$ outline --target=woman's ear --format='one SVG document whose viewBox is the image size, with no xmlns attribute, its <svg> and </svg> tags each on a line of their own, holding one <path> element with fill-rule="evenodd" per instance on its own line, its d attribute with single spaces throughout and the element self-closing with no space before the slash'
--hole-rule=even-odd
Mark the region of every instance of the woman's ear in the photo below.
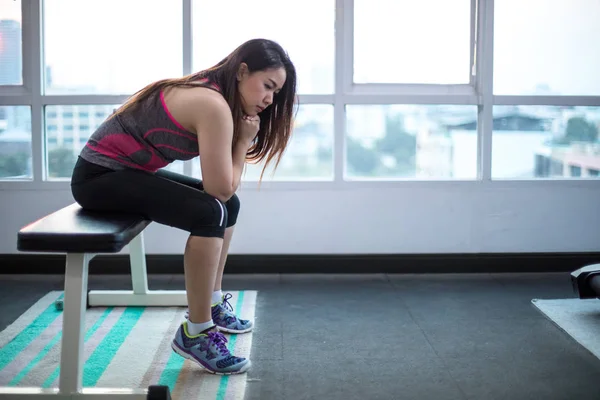
<svg viewBox="0 0 600 400">
<path fill-rule="evenodd" d="M 246 63 L 241 63 L 238 69 L 237 76 L 237 80 L 240 81 L 248 74 L 248 67 Z"/>
</svg>

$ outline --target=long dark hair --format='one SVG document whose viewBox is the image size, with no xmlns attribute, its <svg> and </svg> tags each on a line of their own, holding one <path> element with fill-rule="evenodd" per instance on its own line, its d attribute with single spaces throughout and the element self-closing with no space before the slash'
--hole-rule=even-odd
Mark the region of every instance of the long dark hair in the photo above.
<svg viewBox="0 0 600 400">
<path fill-rule="evenodd" d="M 262 112 L 258 114 L 261 120 L 258 134 L 254 142 L 248 151 L 246 158 L 247 162 L 258 163 L 265 160 L 265 164 L 261 174 L 261 180 L 268 165 L 276 158 L 275 167 L 276 169 L 291 137 L 292 126 L 296 111 L 296 70 L 287 53 L 278 43 L 267 39 L 252 39 L 243 43 L 217 64 L 207 69 L 178 78 L 159 80 L 143 88 L 128 99 L 114 114 L 119 114 L 136 106 L 154 94 L 170 86 L 189 87 L 199 87 L 199 81 L 206 79 L 210 82 L 218 85 L 231 110 L 234 124 L 233 145 L 237 141 L 243 112 L 237 77 L 240 64 L 245 62 L 250 73 L 283 67 L 286 72 L 286 80 L 279 93 L 274 95 L 272 104 Z"/>
</svg>

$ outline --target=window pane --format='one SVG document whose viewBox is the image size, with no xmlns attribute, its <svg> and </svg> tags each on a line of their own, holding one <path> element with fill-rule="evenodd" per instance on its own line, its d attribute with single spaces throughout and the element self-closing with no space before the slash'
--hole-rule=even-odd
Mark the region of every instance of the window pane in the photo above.
<svg viewBox="0 0 600 400">
<path fill-rule="evenodd" d="M 475 106 L 413 105 L 348 105 L 347 110 L 346 166 L 346 178 L 379 179 L 409 178 L 432 179 L 474 179 L 477 174 L 477 110 Z"/>
<path fill-rule="evenodd" d="M 44 47 L 46 71 L 45 84 L 46 94 L 129 94 L 158 79 L 182 76 L 182 2 L 169 0 L 113 0 L 91 1 L 69 0 L 45 0 L 44 17 L 45 32 Z"/>
<path fill-rule="evenodd" d="M 292 180 L 296 181 L 311 180 L 333 180 L 333 105 L 301 105 L 296 116 L 295 125 L 289 145 L 273 175 L 273 162 L 263 175 L 263 181 Z M 260 164 L 248 164 L 242 176 L 242 181 L 258 181 L 265 163 Z M 196 158 L 193 162 L 193 176 L 201 179 L 200 161 Z"/>
<path fill-rule="evenodd" d="M 238 0 L 220 2 L 212 1 L 193 1 L 193 41 L 194 47 L 193 60 L 194 70 L 201 70 L 214 65 L 246 40 L 257 38 L 265 38 L 277 41 L 288 53 L 296 68 L 298 79 L 298 92 L 304 94 L 323 94 L 332 93 L 334 89 L 334 42 L 335 1 L 331 0 L 307 0 L 301 3 L 273 0 L 260 0 L 250 3 Z M 223 19 L 214 17 L 227 15 L 225 27 Z"/>
<path fill-rule="evenodd" d="M 23 85 L 22 74 L 22 39 L 21 16 L 21 1 L 9 0 L 0 0 L 0 86 L 5 85 Z"/>
<path fill-rule="evenodd" d="M 119 105 L 90 105 L 64 106 L 45 106 L 45 117 L 47 168 L 49 179 L 64 178 L 70 178 L 78 155 L 93 132 Z"/>
<path fill-rule="evenodd" d="M 290 143 L 274 175 L 272 165 L 267 169 L 263 177 L 264 181 L 275 180 L 333 180 L 333 105 L 301 105 L 297 114 Z M 249 181 L 257 181 L 263 168 L 264 164 L 248 164 L 242 180 Z"/>
<path fill-rule="evenodd" d="M 600 41 L 600 29 L 598 29 L 598 15 L 600 15 L 600 2 L 596 0 L 504 0 L 495 2 L 494 35 L 494 93 L 502 95 L 600 95 L 600 53 L 597 49 Z"/>
<path fill-rule="evenodd" d="M 542 178 L 597 177 L 597 172 L 600 168 L 600 143 L 597 138 L 600 125 L 600 107 L 564 107 L 542 106 L 495 106 L 494 112 L 492 151 L 492 177 L 497 179 L 508 178 Z"/>
<path fill-rule="evenodd" d="M 45 117 L 47 168 L 49 180 L 56 179 L 66 179 L 72 177 L 72 171 L 78 156 L 90 137 L 97 128 L 119 105 L 76 105 L 60 106 L 46 106 L 45 111 Z M 178 161 L 170 165 L 167 169 L 181 173 L 183 172 L 183 162 Z"/>
<path fill-rule="evenodd" d="M 32 158 L 31 109 L 27 106 L 4 106 L 0 108 L 0 179 L 32 179 Z"/>
<path fill-rule="evenodd" d="M 354 83 L 467 84 L 470 79 L 470 31 L 471 21 L 470 0 L 432 0 L 410 1 L 384 0 L 354 0 Z"/>
</svg>

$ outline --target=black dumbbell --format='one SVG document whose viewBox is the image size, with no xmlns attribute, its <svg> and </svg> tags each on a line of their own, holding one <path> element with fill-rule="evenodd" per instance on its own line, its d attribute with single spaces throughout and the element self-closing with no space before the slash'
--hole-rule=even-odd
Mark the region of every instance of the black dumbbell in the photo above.
<svg viewBox="0 0 600 400">
<path fill-rule="evenodd" d="M 148 387 L 148 389 L 147 400 L 171 400 L 171 398 L 170 391 L 168 386 L 156 385 L 152 385 Z"/>
</svg>

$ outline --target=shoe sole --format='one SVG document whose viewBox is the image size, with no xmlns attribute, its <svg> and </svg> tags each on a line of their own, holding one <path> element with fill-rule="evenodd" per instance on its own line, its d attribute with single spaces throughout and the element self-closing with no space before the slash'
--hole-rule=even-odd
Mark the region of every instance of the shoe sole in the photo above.
<svg viewBox="0 0 600 400">
<path fill-rule="evenodd" d="M 186 352 L 179 347 L 176 343 L 172 341 L 171 346 L 172 350 L 177 354 L 195 363 L 201 368 L 209 373 L 216 375 L 233 375 L 245 373 L 250 369 L 251 365 L 251 361 L 247 358 L 247 362 L 239 371 L 220 372 L 214 371 L 210 369 L 204 365 L 197 359 L 192 355 Z"/>
</svg>

